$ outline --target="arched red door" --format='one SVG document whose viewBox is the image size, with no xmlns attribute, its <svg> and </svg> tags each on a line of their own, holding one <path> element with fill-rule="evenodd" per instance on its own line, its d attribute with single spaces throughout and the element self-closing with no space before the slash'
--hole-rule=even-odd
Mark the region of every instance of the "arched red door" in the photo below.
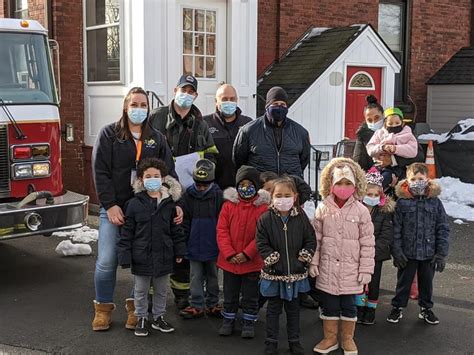
<svg viewBox="0 0 474 355">
<path fill-rule="evenodd" d="M 366 96 L 371 94 L 377 97 L 380 101 L 381 97 L 382 77 L 382 68 L 368 67 L 359 67 L 349 66 L 347 69 L 346 98 L 344 134 L 346 138 L 355 139 L 356 133 L 357 130 L 364 118 L 363 115 L 363 110 L 366 104 Z"/>
</svg>

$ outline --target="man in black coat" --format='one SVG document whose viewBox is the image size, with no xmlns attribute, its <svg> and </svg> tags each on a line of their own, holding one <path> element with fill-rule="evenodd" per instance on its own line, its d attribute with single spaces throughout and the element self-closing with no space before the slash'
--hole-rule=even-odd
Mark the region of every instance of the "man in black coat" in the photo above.
<svg viewBox="0 0 474 355">
<path fill-rule="evenodd" d="M 252 120 L 250 117 L 243 115 L 241 109 L 237 106 L 238 96 L 234 87 L 228 84 L 224 84 L 218 88 L 215 99 L 216 101 L 216 110 L 213 114 L 207 115 L 203 117 L 204 121 L 208 124 L 210 133 L 219 152 L 216 158 L 216 182 L 222 190 L 228 187 L 232 187 L 235 185 L 236 167 L 232 160 L 232 149 L 235 139 L 240 128 Z"/>
</svg>

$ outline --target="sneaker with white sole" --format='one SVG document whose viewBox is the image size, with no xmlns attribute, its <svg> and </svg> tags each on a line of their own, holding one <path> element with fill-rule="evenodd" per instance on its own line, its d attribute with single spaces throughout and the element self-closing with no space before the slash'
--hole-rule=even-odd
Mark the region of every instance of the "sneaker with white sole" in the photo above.
<svg viewBox="0 0 474 355">
<path fill-rule="evenodd" d="M 439 324 L 439 320 L 436 316 L 431 309 L 427 308 L 421 308 L 419 315 L 418 314 L 419 319 L 421 319 L 425 321 L 427 323 L 432 325 L 436 325 Z"/>
<path fill-rule="evenodd" d="M 158 330 L 164 333 L 169 333 L 175 331 L 175 328 L 169 323 L 164 320 L 162 316 L 160 317 L 158 317 L 152 324 L 152 328 L 156 330 Z"/>
<path fill-rule="evenodd" d="M 143 337 L 148 336 L 148 322 L 146 318 L 144 317 L 140 317 L 137 322 L 134 333 L 137 336 Z"/>
<path fill-rule="evenodd" d="M 397 307 L 393 307 L 391 312 L 387 318 L 387 321 L 391 323 L 399 323 L 400 319 L 402 319 L 403 318 L 402 309 Z"/>
</svg>

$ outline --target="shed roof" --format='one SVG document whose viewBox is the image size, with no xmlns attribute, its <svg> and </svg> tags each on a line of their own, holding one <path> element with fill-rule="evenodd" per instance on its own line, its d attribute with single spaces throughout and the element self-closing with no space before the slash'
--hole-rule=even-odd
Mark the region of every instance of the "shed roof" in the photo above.
<svg viewBox="0 0 474 355">
<path fill-rule="evenodd" d="M 474 84 L 474 47 L 466 47 L 459 50 L 436 74 L 428 80 L 427 85 L 458 85 Z"/>
</svg>

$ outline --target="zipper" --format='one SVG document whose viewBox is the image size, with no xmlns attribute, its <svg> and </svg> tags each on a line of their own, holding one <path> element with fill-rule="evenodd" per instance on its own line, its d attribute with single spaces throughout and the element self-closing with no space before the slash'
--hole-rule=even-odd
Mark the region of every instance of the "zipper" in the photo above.
<svg viewBox="0 0 474 355">
<path fill-rule="evenodd" d="M 273 140 L 275 144 L 275 149 L 277 153 L 277 174 L 280 175 L 280 153 L 283 146 L 283 127 L 277 128 L 282 130 L 282 133 L 280 149 L 278 149 L 277 144 L 275 137 L 275 133 L 273 130 L 272 134 Z"/>
<path fill-rule="evenodd" d="M 289 250 L 288 243 L 287 223 L 283 223 L 283 228 L 285 236 L 286 252 L 287 260 L 288 272 L 288 276 L 290 276 L 290 264 L 289 253 L 288 248 Z"/>
</svg>

